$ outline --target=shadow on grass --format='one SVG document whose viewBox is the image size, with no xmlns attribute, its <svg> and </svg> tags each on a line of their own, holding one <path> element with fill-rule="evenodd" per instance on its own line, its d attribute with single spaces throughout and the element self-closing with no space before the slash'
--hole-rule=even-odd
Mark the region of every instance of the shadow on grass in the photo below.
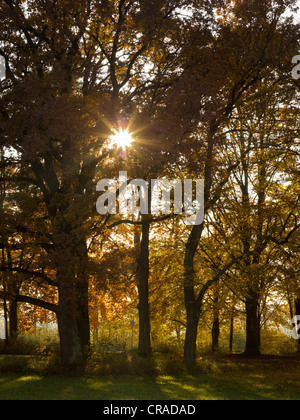
<svg viewBox="0 0 300 420">
<path fill-rule="evenodd" d="M 264 400 L 285 399 L 298 400 L 300 396 L 298 392 L 300 388 L 300 366 L 299 359 L 293 359 L 267 358 L 251 360 L 243 358 L 208 358 L 200 359 L 198 367 L 192 372 L 186 372 L 174 357 L 164 361 L 136 359 L 134 354 L 123 374 L 113 373 L 114 368 L 117 372 L 121 368 L 116 366 L 106 374 L 98 372 L 95 368 L 93 372 L 81 374 L 45 375 L 31 370 L 26 367 L 18 372 L 0 372 L 0 400 L 136 400 L 223 400 Z M 126 373 L 130 366 L 130 374 Z"/>
<path fill-rule="evenodd" d="M 241 381 L 236 378 L 230 380 L 205 376 L 179 378 L 169 377 L 160 377 L 153 379 L 126 377 L 114 377 L 108 378 L 52 376 L 46 377 L 9 375 L 0 378 L 0 400 L 19 400 L 134 400 L 158 400 L 162 401 L 173 400 L 240 400 L 277 399 L 278 395 L 264 385 L 262 389 L 256 388 L 254 381 Z"/>
</svg>

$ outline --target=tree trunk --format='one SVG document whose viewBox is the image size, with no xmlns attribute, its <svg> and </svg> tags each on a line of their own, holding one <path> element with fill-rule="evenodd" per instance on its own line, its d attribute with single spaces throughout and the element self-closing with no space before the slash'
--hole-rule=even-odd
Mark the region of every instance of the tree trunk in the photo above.
<svg viewBox="0 0 300 420">
<path fill-rule="evenodd" d="M 19 285 L 17 281 L 12 284 L 13 291 L 15 298 L 12 299 L 10 304 L 9 313 L 9 330 L 10 336 L 12 339 L 17 338 L 18 330 L 18 302 L 16 296 L 18 296 L 20 292 L 20 283 Z"/>
<path fill-rule="evenodd" d="M 219 347 L 220 327 L 219 313 L 217 313 L 214 319 L 212 329 L 212 351 L 213 353 L 217 351 L 218 351 Z"/>
<path fill-rule="evenodd" d="M 187 317 L 187 325 L 184 350 L 184 360 L 187 367 L 192 367 L 196 365 L 197 332 L 199 320 L 201 312 L 202 302 L 205 291 L 203 288 L 197 300 L 196 298 L 195 293 L 195 286 L 194 277 L 195 273 L 194 266 L 194 260 L 197 250 L 204 228 L 204 221 L 199 225 L 195 225 L 192 229 L 185 247 L 185 253 L 184 266 L 185 270 L 184 279 L 184 285 L 185 305 Z M 210 192 L 212 184 L 212 167 L 214 144 L 214 137 L 218 130 L 220 122 L 215 120 L 211 121 L 209 133 L 207 139 L 206 157 L 204 175 L 204 212 L 206 211 L 207 205 L 210 199 Z"/>
<path fill-rule="evenodd" d="M 88 282 L 78 278 L 74 279 L 62 278 L 62 274 L 60 271 L 59 276 L 59 285 L 58 289 L 59 297 L 59 307 L 57 311 L 57 317 L 60 341 L 61 356 L 63 364 L 67 366 L 82 366 L 85 362 L 86 356 L 90 346 L 90 329 L 88 303 Z"/>
<path fill-rule="evenodd" d="M 68 367 L 76 367 L 84 365 L 84 357 L 80 340 L 78 328 L 78 319 L 74 315 L 72 309 L 65 307 L 61 305 L 57 313 L 58 329 L 59 330 L 60 342 L 61 356 L 63 364 Z"/>
<path fill-rule="evenodd" d="M 300 316 L 300 298 L 297 298 L 295 301 L 295 305 L 296 315 Z M 300 340 L 299 338 L 298 343 L 297 352 L 300 353 Z"/>
<path fill-rule="evenodd" d="M 80 262 L 78 271 L 77 275 L 78 313 L 78 322 L 77 320 L 80 341 L 83 354 L 85 357 L 90 348 L 90 331 L 89 308 L 89 291 L 88 289 L 89 285 L 87 269 L 88 261 L 88 253 L 86 243 L 86 241 L 82 241 L 79 248 L 80 256 Z"/>
<path fill-rule="evenodd" d="M 254 296 L 246 298 L 246 344 L 245 355 L 260 355 L 260 326 L 259 303 L 259 298 Z"/>
<path fill-rule="evenodd" d="M 234 332 L 234 318 L 232 315 L 230 322 L 230 331 L 229 346 L 229 350 L 232 354 L 233 350 L 233 346 Z"/>
<path fill-rule="evenodd" d="M 186 334 L 184 348 L 184 360 L 185 364 L 188 368 L 192 368 L 196 365 L 197 341 L 198 325 L 201 312 L 197 311 L 196 305 L 191 305 L 186 309 L 187 317 L 187 321 Z"/>
<path fill-rule="evenodd" d="M 212 336 L 212 351 L 213 353 L 217 351 L 218 351 L 219 347 L 220 327 L 219 308 L 219 282 L 216 282 L 215 286 L 213 302 L 214 306 L 213 307 L 213 315 Z"/>
<path fill-rule="evenodd" d="M 8 346 L 9 344 L 8 326 L 8 316 L 7 303 L 6 296 L 3 300 L 4 317 L 4 321 L 5 337 L 5 345 Z"/>
<path fill-rule="evenodd" d="M 82 272 L 79 276 L 71 262 L 66 263 L 64 267 L 60 267 L 57 271 L 57 275 L 59 302 L 59 308 L 57 312 L 58 327 L 59 331 L 61 353 L 63 364 L 67 366 L 80 366 L 84 364 L 86 352 L 90 342 L 90 331 L 88 311 L 88 282 Z"/>
<path fill-rule="evenodd" d="M 175 330 L 177 339 L 178 347 L 180 350 L 182 345 L 181 342 L 181 327 L 179 324 L 178 326 L 176 322 L 175 324 Z"/>
<path fill-rule="evenodd" d="M 80 290 L 82 293 L 82 297 L 78 305 L 78 315 L 77 324 L 79 336 L 81 347 L 84 357 L 88 354 L 90 347 L 90 322 L 89 318 L 88 295 L 88 283 L 80 285 Z"/>
<path fill-rule="evenodd" d="M 194 268 L 194 257 L 196 252 L 203 228 L 203 224 L 200 226 L 194 226 L 192 230 L 188 241 L 186 245 L 185 259 L 184 263 L 185 269 L 184 288 L 184 292 L 186 315 L 186 332 L 184 348 L 184 359 L 185 365 L 189 368 L 195 367 L 196 363 L 197 337 L 198 326 L 201 310 L 201 304 L 198 305 L 195 295 Z"/>
<path fill-rule="evenodd" d="M 142 357 L 146 357 L 150 356 L 151 352 L 151 336 L 150 325 L 149 302 L 149 245 L 150 225 L 147 221 L 142 224 L 142 232 L 140 248 L 139 275 L 138 294 L 139 292 L 139 353 Z"/>
<path fill-rule="evenodd" d="M 9 333 L 11 338 L 13 339 L 17 337 L 18 331 L 18 304 L 17 300 L 12 300 L 10 305 L 9 314 Z"/>
</svg>

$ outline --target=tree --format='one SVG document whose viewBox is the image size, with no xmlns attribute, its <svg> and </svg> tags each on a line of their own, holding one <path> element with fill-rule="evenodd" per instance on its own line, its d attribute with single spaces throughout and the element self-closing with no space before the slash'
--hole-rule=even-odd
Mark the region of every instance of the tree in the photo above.
<svg viewBox="0 0 300 420">
<path fill-rule="evenodd" d="M 236 106 L 241 103 L 246 92 L 276 68 L 281 56 L 285 58 L 286 50 L 290 44 L 290 29 L 281 23 L 281 17 L 287 5 L 282 2 L 276 2 L 276 7 L 270 2 L 258 5 L 251 1 L 234 3 L 231 23 L 226 19 L 220 29 L 220 35 L 217 39 L 214 48 L 214 52 L 222 62 L 222 78 L 216 73 L 217 65 L 211 71 L 210 78 L 224 85 L 220 89 L 224 94 L 220 100 L 218 109 L 209 119 L 205 125 L 206 129 L 203 133 L 205 146 L 203 151 L 204 159 L 205 199 L 205 215 L 215 204 L 220 194 L 220 190 L 226 182 L 226 178 L 215 183 L 217 188 L 213 189 L 214 176 L 216 163 L 215 159 L 222 130 L 231 117 Z M 185 263 L 185 300 L 187 316 L 187 325 L 184 362 L 189 366 L 194 366 L 196 358 L 196 343 L 198 323 L 202 308 L 203 298 L 208 288 L 236 262 L 234 258 L 224 265 L 213 279 L 209 279 L 196 295 L 196 275 L 194 267 L 195 255 L 204 230 L 204 223 L 200 226 L 195 226 L 192 230 L 186 244 Z M 236 162 L 227 166 L 227 176 L 234 169 Z M 279 35 L 283 40 L 279 44 L 278 40 Z M 282 44 L 286 45 L 282 51 Z"/>
<path fill-rule="evenodd" d="M 293 151 L 297 148 L 297 113 L 289 106 L 295 91 L 267 85 L 266 80 L 263 86 L 249 94 L 242 107 L 237 107 L 234 118 L 229 127 L 224 160 L 236 160 L 241 162 L 233 171 L 227 185 L 226 195 L 213 213 L 210 222 L 221 236 L 218 240 L 224 241 L 234 254 L 241 253 L 241 257 L 235 266 L 235 278 L 233 287 L 244 300 L 246 311 L 246 354 L 256 355 L 260 353 L 260 330 L 262 323 L 262 302 L 281 271 L 280 256 L 280 245 L 287 245 L 299 229 L 298 216 L 298 200 L 297 189 L 286 172 L 287 165 L 294 165 Z"/>
<path fill-rule="evenodd" d="M 47 240 L 43 245 L 46 267 L 42 276 L 50 284 L 57 288 L 58 301 L 54 303 L 22 295 L 17 297 L 18 301 L 26 301 L 55 312 L 58 320 L 62 358 L 66 365 L 81 364 L 84 358 L 85 349 L 89 344 L 88 288 L 89 283 L 87 242 L 93 222 L 95 198 L 94 189 L 96 179 L 107 175 L 103 169 L 111 152 L 103 147 L 113 128 L 118 128 L 118 121 L 125 112 L 138 129 L 138 121 L 147 122 L 153 113 L 150 109 L 159 103 L 157 99 L 179 75 L 176 65 L 177 46 L 175 41 L 171 45 L 166 34 L 171 34 L 181 42 L 180 34 L 188 24 L 180 18 L 180 7 L 189 2 L 173 0 L 166 2 L 155 0 L 147 2 L 117 1 L 57 1 L 54 8 L 51 0 L 42 3 L 32 0 L 26 3 L 7 0 L 2 3 L 0 12 L 3 25 L 0 54 L 5 58 L 7 78 L 3 86 L 1 101 L 2 116 L 1 127 L 1 145 L 12 147 L 22 168 L 21 174 L 40 194 L 40 208 Z M 145 65 L 152 62 L 152 69 L 146 72 Z"/>
</svg>

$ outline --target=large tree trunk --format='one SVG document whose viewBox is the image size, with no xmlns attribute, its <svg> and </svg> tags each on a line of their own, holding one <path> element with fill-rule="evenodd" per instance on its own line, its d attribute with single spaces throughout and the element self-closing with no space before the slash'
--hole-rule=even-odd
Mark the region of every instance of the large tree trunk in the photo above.
<svg viewBox="0 0 300 420">
<path fill-rule="evenodd" d="M 83 354 L 85 357 L 90 348 L 90 331 L 89 308 L 89 295 L 88 266 L 87 268 L 88 260 L 88 252 L 86 244 L 86 240 L 83 240 L 77 250 L 80 256 L 80 261 L 77 275 L 78 305 L 78 320 L 77 322 L 80 341 Z"/>
<path fill-rule="evenodd" d="M 90 332 L 88 302 L 88 280 L 85 268 L 86 256 L 82 253 L 83 247 L 78 246 L 75 248 L 65 248 L 64 256 L 66 254 L 65 265 L 61 264 L 57 270 L 56 276 L 58 285 L 59 307 L 57 314 L 61 353 L 63 364 L 67 366 L 79 366 L 84 364 L 86 354 L 90 344 Z M 79 256 L 80 263 L 74 264 L 75 259 L 75 255 Z"/>
<path fill-rule="evenodd" d="M 89 303 L 88 294 L 88 281 L 84 279 L 80 285 L 79 283 L 79 290 L 80 296 L 78 304 L 78 315 L 77 324 L 79 336 L 81 347 L 84 357 L 88 354 L 90 347 L 90 329 L 89 310 L 88 301 Z"/>
<path fill-rule="evenodd" d="M 147 221 L 142 224 L 142 233 L 140 247 L 139 275 L 138 294 L 139 292 L 139 354 L 143 357 L 148 357 L 151 353 L 151 336 L 150 325 L 149 302 L 149 245 L 150 225 Z"/>
<path fill-rule="evenodd" d="M 61 356 L 63 364 L 68 367 L 76 367 L 80 366 L 84 364 L 84 356 L 82 350 L 78 328 L 78 318 L 74 315 L 73 310 L 69 307 L 65 307 L 61 304 L 57 313 L 58 329 L 59 330 L 60 342 Z"/>
<path fill-rule="evenodd" d="M 260 325 L 259 302 L 259 298 L 253 295 L 253 296 L 247 298 L 246 301 L 246 342 L 245 355 L 260 355 Z"/>
<path fill-rule="evenodd" d="M 60 279 L 59 286 L 59 308 L 57 312 L 57 317 L 60 340 L 60 345 L 62 361 L 64 365 L 69 367 L 74 366 L 80 366 L 84 364 L 84 349 L 87 332 L 82 309 L 79 298 L 80 288 L 75 283 L 75 279 L 68 279 L 68 276 L 60 270 L 58 274 Z"/>
</svg>

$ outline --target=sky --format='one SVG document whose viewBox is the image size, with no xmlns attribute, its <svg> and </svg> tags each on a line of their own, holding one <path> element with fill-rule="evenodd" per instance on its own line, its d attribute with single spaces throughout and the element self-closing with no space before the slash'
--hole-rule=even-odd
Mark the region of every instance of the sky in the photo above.
<svg viewBox="0 0 300 420">
<path fill-rule="evenodd" d="M 294 16 L 296 20 L 300 23 L 300 0 L 297 0 L 297 4 L 299 8 L 299 10 L 295 16 Z"/>
<path fill-rule="evenodd" d="M 297 4 L 299 8 L 299 10 L 296 16 L 295 16 L 298 22 L 300 23 L 300 0 L 298 0 Z"/>
</svg>

